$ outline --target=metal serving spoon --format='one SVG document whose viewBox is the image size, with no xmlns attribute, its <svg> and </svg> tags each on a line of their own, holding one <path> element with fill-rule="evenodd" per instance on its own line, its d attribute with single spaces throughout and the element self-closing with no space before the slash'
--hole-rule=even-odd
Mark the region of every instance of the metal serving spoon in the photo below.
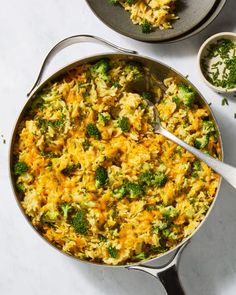
<svg viewBox="0 0 236 295">
<path fill-rule="evenodd" d="M 149 106 L 153 108 L 154 116 L 154 120 L 153 124 L 154 128 L 154 133 L 161 134 L 185 149 L 207 164 L 211 168 L 220 175 L 232 186 L 236 189 L 236 168 L 221 161 L 216 159 L 209 155 L 202 152 L 196 148 L 188 144 L 167 130 L 162 127 L 159 116 L 158 112 L 155 106 L 150 100 L 146 99 Z M 131 82 L 127 85 L 127 90 L 132 92 L 141 93 L 145 92 L 147 88 L 147 81 L 143 80 Z M 166 88 L 162 82 L 154 80 L 156 84 L 165 92 Z M 143 87 L 145 83 L 145 88 Z"/>
</svg>

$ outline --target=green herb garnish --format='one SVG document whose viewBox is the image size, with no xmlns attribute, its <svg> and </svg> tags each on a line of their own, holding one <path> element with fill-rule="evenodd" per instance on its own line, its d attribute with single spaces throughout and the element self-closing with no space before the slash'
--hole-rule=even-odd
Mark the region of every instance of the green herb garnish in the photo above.
<svg viewBox="0 0 236 295">
<path fill-rule="evenodd" d="M 222 104 L 221 102 L 222 106 L 227 105 L 229 105 L 229 103 L 227 99 L 225 98 L 222 99 Z"/>
<path fill-rule="evenodd" d="M 236 45 L 233 41 L 228 39 L 223 38 L 218 40 L 214 43 L 209 46 L 208 51 L 205 57 L 201 61 L 201 67 L 207 80 L 212 84 L 217 87 L 228 89 L 232 89 L 232 88 L 236 87 L 236 55 L 235 53 L 236 49 Z"/>
</svg>

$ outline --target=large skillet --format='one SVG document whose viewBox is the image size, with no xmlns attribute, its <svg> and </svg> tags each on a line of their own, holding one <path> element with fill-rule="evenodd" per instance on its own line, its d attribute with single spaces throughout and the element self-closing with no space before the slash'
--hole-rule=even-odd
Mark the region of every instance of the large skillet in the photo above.
<svg viewBox="0 0 236 295">
<path fill-rule="evenodd" d="M 206 101 L 195 87 L 183 76 L 170 67 L 155 60 L 137 54 L 137 52 L 124 49 L 114 45 L 100 38 L 88 35 L 77 35 L 65 39 L 58 43 L 49 53 L 44 61 L 38 77 L 30 93 L 28 94 L 29 98 L 20 115 L 15 126 L 10 147 L 10 162 L 11 180 L 16 199 L 23 214 L 31 224 L 30 220 L 26 215 L 21 205 L 21 200 L 22 196 L 17 192 L 15 184 L 15 177 L 13 171 L 13 167 L 14 161 L 13 156 L 14 144 L 17 137 L 18 128 L 21 121 L 27 112 L 35 97 L 35 94 L 39 93 L 44 86 L 50 81 L 51 82 L 67 71 L 72 69 L 77 66 L 82 64 L 94 62 L 104 57 L 113 57 L 118 56 L 125 60 L 134 60 L 142 63 L 146 67 L 150 69 L 151 73 L 159 79 L 162 80 L 170 76 L 175 77 L 180 81 L 191 86 L 198 95 L 199 103 L 206 106 L 219 134 L 219 140 L 221 145 L 221 138 L 218 126 L 213 114 Z M 139 264 L 120 265 L 119 267 L 124 267 L 128 269 L 133 269 L 142 271 L 150 274 L 160 279 L 166 290 L 169 295 L 178 295 L 185 294 L 178 277 L 177 268 L 178 261 L 181 253 L 184 248 L 193 235 L 198 231 L 207 218 L 214 204 L 219 192 L 220 182 L 215 197 L 215 198 L 208 212 L 198 228 L 187 238 L 178 245 L 161 256 L 145 261 L 145 265 Z M 100 43 L 120 52 L 121 53 L 107 53 L 91 56 L 77 61 L 62 68 L 41 83 L 42 76 L 46 67 L 55 54 L 69 45 L 84 42 Z M 146 263 L 153 261 L 157 262 L 162 257 L 167 255 L 172 254 L 172 258 L 168 263 L 161 267 L 154 267 L 146 266 Z M 89 263 L 96 264 L 91 262 L 86 262 Z M 58 249 L 60 251 L 65 254 L 65 253 Z"/>
</svg>

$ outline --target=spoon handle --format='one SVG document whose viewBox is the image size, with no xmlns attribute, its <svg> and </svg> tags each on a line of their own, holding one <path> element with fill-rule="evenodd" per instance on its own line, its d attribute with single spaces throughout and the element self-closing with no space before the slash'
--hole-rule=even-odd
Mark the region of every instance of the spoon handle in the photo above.
<svg viewBox="0 0 236 295">
<path fill-rule="evenodd" d="M 211 168 L 216 172 L 221 175 L 224 179 L 236 189 L 236 168 L 227 164 L 226 164 L 221 161 L 216 159 L 209 155 L 204 153 L 197 149 L 192 146 L 189 145 L 162 127 L 160 126 L 157 132 L 155 133 L 159 133 L 182 147 L 191 153 L 204 162 Z"/>
</svg>

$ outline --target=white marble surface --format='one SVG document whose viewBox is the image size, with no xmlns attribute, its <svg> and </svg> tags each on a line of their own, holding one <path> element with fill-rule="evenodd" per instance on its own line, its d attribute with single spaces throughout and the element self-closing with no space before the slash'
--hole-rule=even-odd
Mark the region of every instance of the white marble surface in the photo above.
<svg viewBox="0 0 236 295">
<path fill-rule="evenodd" d="M 1 0 L 0 19 L 0 99 L 2 103 L 0 110 L 0 134 L 4 135 L 6 139 L 5 146 L 0 136 L 0 273 L 0 295 L 6 295 L 25 294 L 23 295 L 53 294 L 62 295 L 67 294 L 100 295 L 165 294 L 159 282 L 153 278 L 141 273 L 119 269 L 111 269 L 82 264 L 61 254 L 50 247 L 38 236 L 34 232 L 25 220 L 16 204 L 10 185 L 8 174 L 8 147 L 14 123 L 20 111 L 26 100 L 26 94 L 34 82 L 41 62 L 50 48 L 62 38 L 75 34 L 94 34 L 105 38 L 124 47 L 138 50 L 142 54 L 153 57 L 172 66 L 185 75 L 189 73 L 189 78 L 202 92 L 208 101 L 212 103 L 212 107 L 219 122 L 223 137 L 226 161 L 236 166 L 236 121 L 233 116 L 236 111 L 236 103 L 233 99 L 229 99 L 229 106 L 221 106 L 221 96 L 208 89 L 200 80 L 196 66 L 196 54 L 201 43 L 211 34 L 222 31 L 236 31 L 236 0 L 228 0 L 223 12 L 208 28 L 198 35 L 190 39 L 176 44 L 156 45 L 140 43 L 122 36 L 114 32 L 101 23 L 90 11 L 84 0 L 49 0 L 45 1 L 33 0 Z M 183 253 L 179 269 L 180 275 L 187 294 L 192 295 L 236 295 L 236 193 L 230 186 L 223 182 L 219 197 L 210 217 Z M 88 44 L 74 46 L 59 55 L 49 69 L 49 73 L 61 66 L 71 61 L 89 54 L 106 51 L 103 47 Z"/>
</svg>

